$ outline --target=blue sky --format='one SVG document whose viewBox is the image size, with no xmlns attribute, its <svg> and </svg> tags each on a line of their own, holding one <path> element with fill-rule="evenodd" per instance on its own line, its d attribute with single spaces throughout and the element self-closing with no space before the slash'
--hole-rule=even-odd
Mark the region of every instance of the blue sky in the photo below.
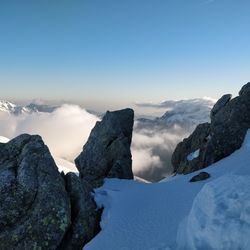
<svg viewBox="0 0 250 250">
<path fill-rule="evenodd" d="M 250 80 L 250 17 L 249 13 L 250 5 L 250 0 L 105 0 L 59 0 L 40 0 L 35 1 L 19 0 L 0 0 L 0 74 L 1 99 L 28 99 L 39 98 L 51 100 L 69 100 L 89 106 L 93 105 L 116 104 L 122 105 L 136 101 L 159 101 L 167 99 L 177 99 L 208 96 L 216 98 L 226 92 L 236 94 L 240 87 Z"/>
</svg>

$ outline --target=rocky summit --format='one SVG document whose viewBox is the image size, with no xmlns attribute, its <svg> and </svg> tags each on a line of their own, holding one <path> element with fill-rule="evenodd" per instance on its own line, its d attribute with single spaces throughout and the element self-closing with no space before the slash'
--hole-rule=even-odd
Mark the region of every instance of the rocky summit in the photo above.
<svg viewBox="0 0 250 250">
<path fill-rule="evenodd" d="M 108 111 L 103 118 L 101 122 L 97 122 L 91 133 L 87 142 L 84 146 L 81 154 L 76 158 L 75 162 L 80 174 L 80 177 L 95 186 L 101 185 L 100 184 L 105 177 L 127 179 L 133 179 L 132 164 L 132 159 L 130 148 L 131 143 L 134 119 L 134 113 L 132 109 L 125 109 L 117 111 L 111 112 Z"/>
<path fill-rule="evenodd" d="M 25 134 L 12 140 L 8 143 L 0 145 L 0 242 L 0 249 L 56 249 L 60 244 L 70 224 L 71 218 L 70 202 L 65 187 L 63 178 L 60 175 L 47 147 L 44 144 L 40 136 L 32 136 Z"/>
<path fill-rule="evenodd" d="M 238 96 L 232 99 L 230 94 L 222 96 L 217 102 L 211 112 L 211 123 L 200 124 L 189 137 L 177 145 L 172 157 L 172 162 L 175 173 L 186 174 L 206 167 L 216 162 L 229 155 L 241 147 L 243 141 L 247 131 L 250 127 L 250 83 L 246 83 L 240 91 Z M 198 154 L 193 154 L 198 151 Z"/>
</svg>

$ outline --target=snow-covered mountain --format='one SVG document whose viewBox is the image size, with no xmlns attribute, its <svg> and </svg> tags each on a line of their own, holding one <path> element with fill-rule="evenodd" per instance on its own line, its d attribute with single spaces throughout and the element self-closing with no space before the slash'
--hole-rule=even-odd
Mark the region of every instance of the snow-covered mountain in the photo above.
<svg viewBox="0 0 250 250">
<path fill-rule="evenodd" d="M 216 101 L 211 98 L 206 97 L 202 98 L 182 100 L 170 100 L 162 102 L 158 104 L 147 103 L 137 104 L 139 106 L 148 107 L 166 110 L 166 112 L 160 117 L 153 119 L 137 119 L 141 122 L 149 126 L 157 126 L 172 127 L 176 125 L 187 128 L 193 128 L 201 123 L 208 122 L 210 119 L 210 112 L 212 108 Z"/>
<path fill-rule="evenodd" d="M 18 115 L 23 114 L 30 114 L 36 112 L 43 112 L 50 113 L 54 111 L 57 107 L 58 106 L 50 106 L 48 105 L 31 103 L 25 106 L 19 105 L 17 105 L 8 101 L 1 101 L 0 99 L 0 111 L 9 113 L 10 114 Z"/>
<path fill-rule="evenodd" d="M 241 148 L 228 157 L 216 163 L 205 169 L 211 176 L 209 179 L 193 183 L 189 180 L 200 171 L 185 175 L 169 178 L 160 183 L 154 184 L 147 184 L 133 181 L 113 179 L 106 180 L 104 186 L 95 190 L 95 199 L 99 207 L 104 207 L 101 224 L 101 232 L 83 248 L 87 250 L 111 249 L 120 250 L 124 249 L 143 250 L 228 250 L 240 249 L 245 250 L 250 249 L 250 195 L 249 191 L 250 185 L 250 170 L 249 166 L 250 156 L 250 129 Z"/>
<path fill-rule="evenodd" d="M 19 106 L 10 102 L 6 101 L 0 101 L 0 111 L 5 112 L 12 114 L 19 115 L 17 114 L 28 113 L 32 112 L 27 108 L 22 106 Z"/>
</svg>

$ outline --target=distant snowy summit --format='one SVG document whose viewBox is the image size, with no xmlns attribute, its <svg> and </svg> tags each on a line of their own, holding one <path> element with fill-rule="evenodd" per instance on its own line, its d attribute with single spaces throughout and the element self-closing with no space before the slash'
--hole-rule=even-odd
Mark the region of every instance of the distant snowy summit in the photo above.
<svg viewBox="0 0 250 250">
<path fill-rule="evenodd" d="M 172 127 L 177 125 L 181 127 L 189 128 L 193 128 L 199 124 L 205 122 L 209 122 L 210 118 L 210 114 L 211 110 L 216 102 L 217 101 L 211 98 L 205 97 L 201 98 L 182 100 L 169 100 L 162 102 L 158 104 L 148 103 L 138 103 L 135 105 L 142 107 L 165 109 L 166 111 L 163 116 L 152 119 L 146 119 L 144 118 L 138 119 L 138 121 L 149 126 L 157 126 L 161 125 L 165 127 Z"/>
<path fill-rule="evenodd" d="M 36 112 L 44 112 L 49 113 L 54 111 L 57 107 L 58 106 L 52 106 L 43 104 L 39 104 L 31 103 L 29 104 L 24 106 L 15 104 L 11 102 L 7 101 L 0 101 L 0 111 L 9 113 L 10 114 L 18 115 L 21 114 L 30 114 Z"/>
</svg>

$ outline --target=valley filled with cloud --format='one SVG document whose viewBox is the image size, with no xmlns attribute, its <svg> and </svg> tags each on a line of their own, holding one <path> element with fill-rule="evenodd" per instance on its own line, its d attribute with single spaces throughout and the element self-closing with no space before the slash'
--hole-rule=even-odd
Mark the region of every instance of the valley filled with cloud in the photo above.
<svg viewBox="0 0 250 250">
<path fill-rule="evenodd" d="M 141 114 L 136 114 L 132 142 L 133 171 L 135 175 L 149 181 L 154 182 L 161 180 L 172 173 L 171 156 L 177 144 L 190 134 L 198 123 L 209 121 L 210 110 L 215 100 L 207 98 L 201 98 L 199 99 L 177 101 L 168 101 L 157 104 L 136 104 L 144 109 L 153 108 L 156 113 L 162 111 L 163 115 L 159 117 L 145 118 L 141 118 Z M 23 107 L 10 103 L 2 102 L 0 113 L 0 127 L 1 135 L 11 139 L 23 133 L 36 134 L 41 135 L 54 157 L 72 162 L 80 152 L 87 140 L 91 130 L 95 126 L 93 125 L 102 118 L 89 112 L 79 106 L 70 104 L 64 104 L 56 108 L 47 106 L 36 105 L 34 104 Z"/>
</svg>

